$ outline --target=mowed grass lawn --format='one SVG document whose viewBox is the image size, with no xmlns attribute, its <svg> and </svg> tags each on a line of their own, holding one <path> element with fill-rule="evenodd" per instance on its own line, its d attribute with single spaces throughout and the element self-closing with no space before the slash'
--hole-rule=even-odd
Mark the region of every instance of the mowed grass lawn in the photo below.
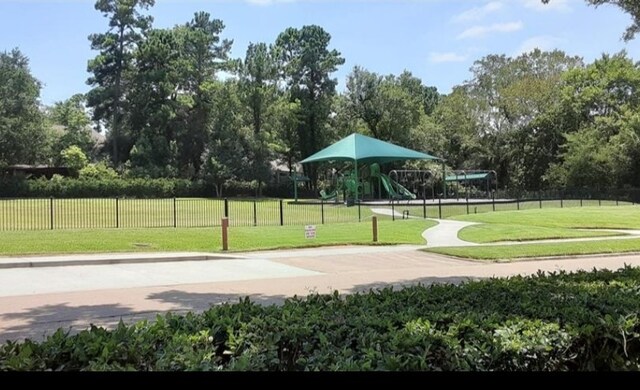
<svg viewBox="0 0 640 390">
<path fill-rule="evenodd" d="M 460 230 L 459 237 L 464 240 L 479 243 L 487 243 L 503 241 L 520 241 L 565 238 L 575 238 L 614 235 L 619 233 L 610 232 L 577 230 L 576 229 L 640 229 L 640 206 L 609 206 L 601 207 L 566 208 L 562 209 L 537 209 L 458 216 L 453 219 L 483 223 Z M 556 243 L 536 243 L 513 245 L 491 245 L 487 246 L 428 249 L 432 252 L 466 258 L 491 260 L 536 257 L 576 255 L 633 252 L 640 251 L 640 239 L 630 239 L 614 240 L 603 238 L 604 240 Z"/>
<path fill-rule="evenodd" d="M 221 229 L 217 227 L 182 229 L 166 228 L 144 229 L 100 229 L 0 232 L 0 255 L 57 254 L 115 252 L 195 251 L 214 252 L 221 251 Z M 305 239 L 304 226 L 231 227 L 229 231 L 229 246 L 231 251 L 241 251 L 335 245 L 358 244 L 372 244 L 372 228 L 371 222 L 317 225 L 317 239 Z M 379 244 L 426 244 L 421 235 L 423 231 L 430 227 L 435 226 L 436 222 L 425 220 L 403 220 L 398 221 L 379 221 Z"/>
<path fill-rule="evenodd" d="M 542 257 L 622 253 L 640 252 L 640 238 L 633 238 L 633 239 L 587 241 L 576 242 L 504 245 L 494 245 L 471 247 L 453 247 L 433 248 L 427 250 L 430 252 L 465 258 L 483 260 L 503 260 Z"/>
<path fill-rule="evenodd" d="M 223 199 L 188 198 L 165 199 L 20 199 L 0 200 L 0 231 L 21 230 L 75 229 L 128 228 L 195 227 L 209 227 L 220 226 L 225 209 Z M 295 203 L 285 200 L 282 204 L 282 224 L 287 225 L 318 224 L 341 223 L 356 222 L 370 218 L 373 214 L 368 206 L 348 207 L 340 203 L 311 204 L 307 203 Z M 280 225 L 280 201 L 272 199 L 248 200 L 228 199 L 228 214 L 231 226 L 273 226 Z M 382 220 L 388 217 L 379 216 Z"/>
<path fill-rule="evenodd" d="M 451 219 L 466 221 L 493 224 L 504 224 L 560 228 L 585 228 L 640 229 L 640 206 L 636 205 L 629 206 L 613 206 L 570 208 L 562 208 L 532 209 L 526 210 L 464 215 L 455 216 Z"/>
<path fill-rule="evenodd" d="M 548 239 L 557 239 L 614 236 L 620 234 L 615 232 L 580 230 L 565 228 L 558 228 L 509 224 L 481 224 L 467 227 L 461 230 L 458 235 L 461 240 L 477 243 L 488 243 L 510 241 L 528 241 Z"/>
<path fill-rule="evenodd" d="M 477 222 L 483 224 L 467 227 L 459 232 L 459 238 L 468 241 L 478 243 L 487 243 L 505 241 L 521 241 L 568 238 L 597 237 L 616 235 L 621 233 L 600 231 L 578 230 L 579 229 L 640 229 L 640 206 L 609 206 L 607 207 L 594 207 L 551 209 L 536 209 L 468 215 L 454 217 L 453 219 L 472 222 Z"/>
</svg>

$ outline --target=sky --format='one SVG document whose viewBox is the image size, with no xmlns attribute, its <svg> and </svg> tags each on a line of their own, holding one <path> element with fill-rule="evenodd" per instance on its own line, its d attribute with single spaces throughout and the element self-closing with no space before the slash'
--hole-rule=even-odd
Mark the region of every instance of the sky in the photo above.
<svg viewBox="0 0 640 390">
<path fill-rule="evenodd" d="M 514 56 L 537 47 L 544 50 L 558 48 L 572 55 L 578 55 L 590 62 L 606 53 L 614 53 L 624 49 L 636 60 L 640 60 L 640 38 L 625 44 L 620 38 L 632 19 L 614 6 L 588 7 L 584 0 L 552 0 L 546 7 L 538 0 L 156 0 L 156 5 L 150 10 L 156 28 L 164 28 L 188 22 L 196 11 L 205 11 L 224 22 L 223 38 L 233 39 L 232 58 L 243 57 L 250 42 L 274 42 L 279 33 L 287 28 L 313 24 L 319 25 L 332 35 L 331 46 L 340 52 L 347 62 L 334 74 L 339 82 L 338 89 L 343 91 L 347 74 L 357 65 L 381 74 L 398 74 L 407 69 L 426 84 L 436 86 L 441 93 L 449 93 L 453 87 L 472 77 L 469 71 L 474 61 L 490 54 L 503 54 Z M 43 84 L 41 103 L 50 104 L 89 90 L 86 68 L 88 60 L 97 54 L 90 49 L 88 34 L 107 31 L 107 19 L 93 8 L 94 0 L 0 0 L 0 52 L 17 47 L 29 57 L 32 72 Z"/>
</svg>

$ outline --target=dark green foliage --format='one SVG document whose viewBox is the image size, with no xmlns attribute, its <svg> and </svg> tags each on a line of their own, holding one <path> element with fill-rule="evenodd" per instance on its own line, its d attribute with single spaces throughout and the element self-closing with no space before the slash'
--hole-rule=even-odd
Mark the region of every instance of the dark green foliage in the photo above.
<svg viewBox="0 0 640 390">
<path fill-rule="evenodd" d="M 56 178 L 52 180 L 39 179 L 35 180 L 24 180 L 13 178 L 0 178 L 0 198 L 40 198 L 44 197 L 67 198 L 90 198 L 113 197 L 149 198 L 190 197 L 216 197 L 216 189 L 212 183 L 199 180 L 195 181 L 184 179 L 172 179 L 162 178 L 158 179 L 142 178 L 112 178 L 106 177 L 98 178 L 90 176 L 85 178 L 76 179 L 72 178 Z M 256 182 L 236 181 L 230 181 L 224 184 L 224 195 L 230 197 L 235 196 L 252 197 L 257 195 L 258 189 Z M 272 185 L 263 188 L 263 195 L 275 197 L 291 197 L 293 190 L 290 185 L 280 185 L 282 186 Z"/>
<path fill-rule="evenodd" d="M 286 82 L 291 102 L 300 102 L 299 115 L 300 120 L 297 130 L 297 149 L 301 152 L 301 156 L 309 156 L 318 151 L 329 144 L 326 127 L 331 113 L 331 105 L 336 92 L 337 80 L 330 76 L 346 61 L 338 50 L 328 48 L 332 37 L 322 27 L 315 25 L 308 25 L 298 29 L 290 27 L 280 34 L 276 40 L 274 48 L 280 69 L 282 79 Z M 313 166 L 305 167 L 305 173 L 315 182 L 318 167 Z"/>
<path fill-rule="evenodd" d="M 27 58 L 18 49 L 14 49 L 10 52 L 0 52 L 0 165 L 43 163 L 48 137 L 44 124 L 43 116 L 38 107 L 41 84 L 30 72 Z"/>
<path fill-rule="evenodd" d="M 29 340 L 23 343 L 9 342 L 0 348 L 0 369 L 5 370 L 392 370 L 532 371 L 635 370 L 640 369 L 640 269 L 626 268 L 616 272 L 598 271 L 570 274 L 562 273 L 471 282 L 459 286 L 439 284 L 426 287 L 410 287 L 396 292 L 390 289 L 342 297 L 335 295 L 312 295 L 305 299 L 289 299 L 281 306 L 261 306 L 244 299 L 237 304 L 216 306 L 201 314 L 158 316 L 155 322 L 141 322 L 132 326 L 121 324 L 111 332 L 94 326 L 73 336 L 60 330 L 40 344 Z"/>
<path fill-rule="evenodd" d="M 87 70 L 92 74 L 86 82 L 94 88 L 87 93 L 87 105 L 93 109 L 93 119 L 97 121 L 104 121 L 108 123 L 110 129 L 109 138 L 112 148 L 112 157 L 114 165 L 118 166 L 121 161 L 119 156 L 122 151 L 121 142 L 127 140 L 127 130 L 126 122 L 128 109 L 123 105 L 123 98 L 130 90 L 131 81 L 133 70 L 134 51 L 138 43 L 142 41 L 146 32 L 151 26 L 153 20 L 151 16 L 143 15 L 141 11 L 146 10 L 155 4 L 155 0 L 96 0 L 95 9 L 109 19 L 109 30 L 104 33 L 91 34 L 89 38 L 92 50 L 100 51 L 98 55 L 88 62 Z"/>
</svg>

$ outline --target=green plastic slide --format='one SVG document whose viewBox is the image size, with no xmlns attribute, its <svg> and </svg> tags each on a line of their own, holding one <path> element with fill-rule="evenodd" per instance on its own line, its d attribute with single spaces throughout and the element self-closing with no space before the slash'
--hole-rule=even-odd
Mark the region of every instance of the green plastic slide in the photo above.
<svg viewBox="0 0 640 390">
<path fill-rule="evenodd" d="M 320 192 L 320 196 L 322 200 L 331 200 L 336 198 L 337 196 L 337 190 L 333 190 L 333 191 L 328 193 L 324 190 L 321 190 Z"/>
<path fill-rule="evenodd" d="M 379 174 L 383 185 L 386 191 L 390 194 L 392 198 L 397 199 L 416 199 L 416 195 L 398 183 L 392 180 L 385 174 Z"/>
</svg>

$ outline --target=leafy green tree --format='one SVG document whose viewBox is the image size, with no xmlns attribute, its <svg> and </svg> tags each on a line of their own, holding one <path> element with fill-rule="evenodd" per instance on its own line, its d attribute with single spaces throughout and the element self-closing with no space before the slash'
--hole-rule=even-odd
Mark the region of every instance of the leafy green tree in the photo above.
<svg viewBox="0 0 640 390">
<path fill-rule="evenodd" d="M 476 61 L 472 69 L 474 77 L 463 86 L 469 97 L 470 109 L 475 117 L 476 129 L 476 136 L 480 144 L 481 153 L 475 160 L 478 169 L 492 169 L 497 171 L 502 183 L 510 187 L 525 189 L 539 189 L 542 184 L 541 177 L 551 163 L 556 161 L 559 146 L 563 141 L 562 136 L 563 130 L 557 116 L 548 114 L 555 112 L 560 99 L 559 92 L 562 86 L 562 75 L 568 70 L 582 65 L 581 58 L 568 56 L 562 51 L 543 52 L 537 49 L 514 58 L 503 55 L 490 55 Z"/>
<path fill-rule="evenodd" d="M 91 122 L 84 105 L 86 101 L 84 94 L 77 94 L 64 101 L 54 103 L 54 105 L 50 110 L 48 116 L 51 123 L 63 127 L 62 133 L 54 146 L 54 150 L 61 151 L 73 145 L 77 146 L 87 155 L 91 154 L 95 144 L 91 136 L 91 130 L 89 126 Z"/>
<path fill-rule="evenodd" d="M 92 50 L 96 50 L 100 53 L 93 59 L 89 61 L 87 70 L 93 75 L 86 82 L 94 88 L 87 94 L 88 106 L 93 108 L 93 120 L 105 122 L 110 131 L 108 135 L 112 148 L 112 159 L 116 167 L 120 164 L 121 142 L 126 123 L 123 101 L 129 90 L 135 48 L 143 39 L 145 32 L 151 27 L 152 17 L 141 14 L 141 11 L 153 6 L 156 0 L 97 0 L 94 8 L 109 19 L 109 30 L 105 33 L 89 35 Z"/>
<path fill-rule="evenodd" d="M 31 74 L 28 64 L 28 59 L 17 48 L 9 52 L 0 52 L 0 165 L 25 164 L 44 162 L 47 152 L 47 147 L 49 140 L 48 133 L 45 128 L 44 117 L 39 108 L 40 82 Z"/>
<path fill-rule="evenodd" d="M 290 102 L 288 98 L 283 97 L 270 107 L 270 116 L 274 131 L 274 138 L 271 148 L 279 158 L 286 163 L 291 172 L 295 163 L 301 159 L 301 155 L 299 149 L 298 130 L 301 123 L 301 106 L 299 101 Z"/>
<path fill-rule="evenodd" d="M 585 68 L 578 68 L 570 71 L 564 76 L 565 84 L 562 90 L 562 107 L 566 125 L 564 129 L 567 142 L 560 156 L 561 160 L 550 169 L 546 177 L 550 183 L 572 187 L 604 188 L 608 186 L 621 186 L 640 182 L 640 73 L 640 65 L 633 62 L 624 51 L 613 56 L 605 55 Z"/>
<path fill-rule="evenodd" d="M 270 161 L 272 160 L 272 150 L 269 146 L 273 141 L 276 131 L 273 125 L 274 119 L 270 117 L 273 113 L 272 106 L 276 103 L 278 96 L 277 80 L 278 74 L 277 62 L 274 57 L 273 49 L 262 43 L 249 45 L 244 61 L 239 64 L 239 84 L 240 98 L 244 107 L 246 107 L 247 121 L 250 125 L 251 133 L 246 135 L 248 152 L 250 156 L 249 179 L 258 181 L 258 195 L 261 194 L 262 185 L 269 180 L 271 173 Z"/>
<path fill-rule="evenodd" d="M 89 164 L 85 167 L 80 170 L 79 173 L 80 178 L 92 179 L 99 180 L 105 180 L 118 178 L 118 173 L 114 169 L 110 167 L 103 161 L 93 164 Z"/>
<path fill-rule="evenodd" d="M 460 169 L 472 169 L 478 167 L 480 163 L 476 158 L 482 154 L 477 132 L 477 118 L 474 114 L 474 104 L 468 94 L 463 87 L 455 87 L 451 93 L 442 99 L 432 115 L 425 118 L 421 124 L 419 134 L 423 135 L 422 143 L 425 149 L 434 155 L 445 159 L 449 166 Z"/>
<path fill-rule="evenodd" d="M 175 34 L 170 30 L 150 30 L 146 40 L 141 43 L 136 53 L 136 75 L 132 82 L 130 94 L 128 98 L 132 128 L 136 135 L 136 140 L 131 152 L 131 166 L 142 176 L 144 172 L 153 177 L 175 175 L 176 165 L 171 163 L 176 157 L 176 129 L 181 119 L 179 114 L 182 107 L 178 92 L 180 80 L 180 75 L 178 67 L 181 57 Z"/>
<path fill-rule="evenodd" d="M 331 36 L 318 25 L 303 26 L 301 29 L 289 28 L 279 35 L 275 45 L 282 77 L 287 84 L 291 101 L 300 101 L 300 117 L 301 121 L 297 131 L 298 148 L 302 156 L 306 157 L 316 152 L 326 145 L 327 124 L 331 113 L 331 107 L 337 84 L 337 80 L 330 76 L 345 62 L 337 50 L 329 50 Z M 314 186 L 317 176 L 317 168 L 313 165 L 305 168 Z"/>
<path fill-rule="evenodd" d="M 192 20 L 185 25 L 176 27 L 174 31 L 181 55 L 176 66 L 179 77 L 178 87 L 180 91 L 178 98 L 183 106 L 182 121 L 176 136 L 178 144 L 178 158 L 182 176 L 195 177 L 199 172 L 209 136 L 212 118 L 215 114 L 212 110 L 214 97 L 212 94 L 215 89 L 214 85 L 218 72 L 222 70 L 231 70 L 232 63 L 228 57 L 233 41 L 220 38 L 225 26 L 220 19 L 213 19 L 209 13 L 199 12 L 194 15 Z"/>
<path fill-rule="evenodd" d="M 78 174 L 79 171 L 87 166 L 88 162 L 88 158 L 84 153 L 78 146 L 73 145 L 60 152 L 63 165 L 69 168 L 74 174 Z"/>
<path fill-rule="evenodd" d="M 343 94 L 336 95 L 333 100 L 330 118 L 328 135 L 331 141 L 337 141 L 353 133 L 372 134 L 365 122 L 354 111 L 352 104 L 346 93 L 341 93 Z"/>
<path fill-rule="evenodd" d="M 406 146 L 415 146 L 411 138 L 412 130 L 417 128 L 425 114 L 425 95 L 427 90 L 423 85 L 420 79 L 413 77 L 410 72 L 405 72 L 398 77 L 392 75 L 383 77 L 360 68 L 356 67 L 347 79 L 347 90 L 345 94 L 349 103 L 349 107 L 354 115 L 365 123 L 370 133 L 376 138 Z"/>
<path fill-rule="evenodd" d="M 229 182 L 246 176 L 246 168 L 249 164 L 246 152 L 244 135 L 240 130 L 242 126 L 242 117 L 238 114 L 242 109 L 242 104 L 239 98 L 237 81 L 228 80 L 224 82 L 216 82 L 212 90 L 214 116 L 209 140 L 203 158 L 203 169 L 200 174 L 204 180 L 211 183 L 215 188 L 217 196 L 223 196 L 223 189 Z"/>
<path fill-rule="evenodd" d="M 371 135 L 377 138 L 382 138 L 379 127 L 383 114 L 381 91 L 380 91 L 384 78 L 376 73 L 367 71 L 366 69 L 356 66 L 347 77 L 346 90 L 345 95 L 348 106 L 349 112 L 344 111 L 340 114 L 346 115 L 351 114 L 365 123 Z"/>
</svg>

